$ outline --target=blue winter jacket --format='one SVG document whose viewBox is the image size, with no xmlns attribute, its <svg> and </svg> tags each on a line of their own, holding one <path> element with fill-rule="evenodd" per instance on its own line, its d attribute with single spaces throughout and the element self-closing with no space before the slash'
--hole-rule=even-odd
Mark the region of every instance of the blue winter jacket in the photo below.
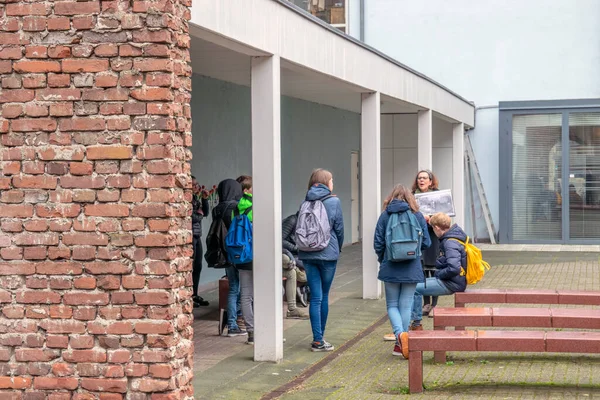
<svg viewBox="0 0 600 400">
<path fill-rule="evenodd" d="M 331 236 L 328 247 L 320 251 L 312 252 L 307 252 L 299 251 L 298 258 L 303 261 L 318 260 L 331 261 L 338 260 L 344 241 L 344 229 L 342 209 L 340 200 L 336 197 L 330 197 L 323 202 L 328 217 L 331 230 Z M 312 201 L 320 199 L 331 194 L 329 188 L 322 184 L 314 184 L 308 191 L 305 200 Z"/>
<path fill-rule="evenodd" d="M 463 265 L 466 270 L 467 260 L 466 250 L 462 244 L 450 238 L 455 238 L 465 242 L 467 237 L 466 233 L 455 223 L 440 239 L 440 253 L 436 261 L 436 266 L 435 277 L 441 280 L 446 287 L 454 292 L 463 292 L 467 285 L 465 276 L 460 276 L 460 270 Z"/>
<path fill-rule="evenodd" d="M 389 203 L 384 212 L 380 216 L 376 228 L 374 238 L 374 248 L 380 264 L 378 279 L 384 282 L 395 283 L 415 283 L 424 282 L 424 274 L 420 259 L 398 262 L 393 262 L 385 259 L 386 239 L 386 229 L 390 214 L 394 213 L 411 212 L 408 203 L 395 199 Z M 422 229 L 423 237 L 421 248 L 423 250 L 429 247 L 431 243 L 427 228 L 427 224 L 423 216 L 420 212 L 414 213 Z"/>
</svg>

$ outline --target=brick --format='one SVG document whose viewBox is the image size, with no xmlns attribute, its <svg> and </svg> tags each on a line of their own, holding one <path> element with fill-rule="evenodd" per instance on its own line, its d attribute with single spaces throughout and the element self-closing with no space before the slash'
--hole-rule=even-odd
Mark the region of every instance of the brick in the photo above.
<svg viewBox="0 0 600 400">
<path fill-rule="evenodd" d="M 13 131 L 24 132 L 47 131 L 52 131 L 56 130 L 57 124 L 55 120 L 50 118 L 40 118 L 32 119 L 25 118 L 16 120 L 11 123 L 11 127 Z"/>
<path fill-rule="evenodd" d="M 148 72 L 159 71 L 172 72 L 173 66 L 171 60 L 167 59 L 160 59 L 144 58 L 134 60 L 133 64 L 133 68 L 142 72 Z"/>
<path fill-rule="evenodd" d="M 23 202 L 24 198 L 24 192 L 20 190 L 7 190 L 9 191 L 4 191 L 0 192 L 0 202 L 5 203 L 19 203 Z"/>
<path fill-rule="evenodd" d="M 33 100 L 35 93 L 33 90 L 21 89 L 10 89 L 4 90 L 0 94 L 0 103 L 15 102 L 27 102 Z"/>
<path fill-rule="evenodd" d="M 31 31 L 35 32 L 44 31 L 46 28 L 47 18 L 39 16 L 27 16 L 23 18 L 22 30 L 27 31 Z"/>
<path fill-rule="evenodd" d="M 82 117 L 78 118 L 61 119 L 59 123 L 59 129 L 62 131 L 100 131 L 106 129 L 106 123 L 103 118 L 91 117 Z"/>
<path fill-rule="evenodd" d="M 134 328 L 136 333 L 141 334 L 168 334 L 173 333 L 174 329 L 173 324 L 165 321 L 166 322 L 137 322 Z"/>
<path fill-rule="evenodd" d="M 28 75 L 23 78 L 23 87 L 28 88 L 42 88 L 46 87 L 47 83 L 46 75 L 40 74 L 35 74 L 31 75 Z"/>
<path fill-rule="evenodd" d="M 115 44 L 99 44 L 94 50 L 94 54 L 99 57 L 114 57 L 118 55 L 119 51 L 119 46 Z M 122 17 L 124 18 L 128 15 L 126 14 Z"/>
<path fill-rule="evenodd" d="M 103 189 L 105 190 L 97 191 L 96 193 L 98 202 L 109 202 L 113 203 L 118 201 L 120 197 L 120 192 L 119 190 Z M 100 229 L 100 224 L 99 227 Z"/>
<path fill-rule="evenodd" d="M 108 261 L 106 262 L 99 261 L 95 262 L 90 262 L 85 264 L 85 271 L 90 274 L 94 275 L 105 274 L 117 274 L 115 275 L 127 274 L 131 272 L 132 268 L 128 265 L 120 262 Z"/>
<path fill-rule="evenodd" d="M 105 179 L 100 176 L 91 177 L 93 176 L 64 176 L 60 178 L 60 183 L 61 187 L 65 188 L 84 189 L 100 189 L 105 187 Z"/>
<path fill-rule="evenodd" d="M 53 46 L 48 48 L 48 56 L 51 58 L 63 59 L 71 56 L 71 49 L 70 47 L 58 45 L 59 46 Z"/>
<path fill-rule="evenodd" d="M 30 388 L 32 383 L 32 378 L 28 377 L 21 377 L 13 376 L 11 377 L 5 376 L 0 378 L 0 389 L 13 389 L 18 390 Z"/>
<path fill-rule="evenodd" d="M 23 173 L 35 175 L 36 174 L 44 174 L 46 171 L 46 163 L 41 161 L 27 161 L 23 162 Z"/>
<path fill-rule="evenodd" d="M 51 232 L 45 233 L 36 233 L 26 232 L 14 236 L 13 241 L 16 245 L 21 246 L 29 246 L 52 245 L 57 245 L 59 241 L 59 234 Z"/>
<path fill-rule="evenodd" d="M 119 56 L 122 57 L 138 57 L 142 55 L 142 49 L 129 44 L 126 44 L 119 46 Z"/>
<path fill-rule="evenodd" d="M 106 305 L 109 301 L 109 297 L 108 293 L 98 293 L 76 292 L 71 292 L 63 294 L 63 303 L 69 305 L 84 305 L 88 306 L 97 305 Z"/>
<path fill-rule="evenodd" d="M 75 245 L 107 246 L 108 244 L 108 236 L 104 234 L 98 233 L 83 233 L 79 232 L 77 233 L 64 233 L 62 236 L 62 240 L 63 244 L 68 246 Z"/>
<path fill-rule="evenodd" d="M 23 73 L 37 73 L 60 72 L 61 70 L 61 66 L 59 62 L 55 61 L 43 61 L 19 61 L 15 62 L 13 67 L 16 72 Z"/>
<path fill-rule="evenodd" d="M 74 16 L 72 19 L 73 28 L 77 30 L 88 30 L 93 28 L 94 27 L 96 18 L 93 16 Z"/>
<path fill-rule="evenodd" d="M 52 373 L 56 376 L 60 377 L 69 376 L 75 375 L 75 370 L 74 365 L 66 363 L 58 362 L 53 364 L 52 369 Z M 64 338 L 67 339 L 69 338 Z"/>
<path fill-rule="evenodd" d="M 123 159 L 131 159 L 133 156 L 133 151 L 131 147 L 127 146 L 91 146 L 87 148 L 87 156 L 88 160 Z"/>
<path fill-rule="evenodd" d="M 45 89 L 36 91 L 36 96 L 37 100 L 46 101 L 71 101 L 80 100 L 82 95 L 80 89 L 60 88 L 54 88 L 50 89 Z"/>
<path fill-rule="evenodd" d="M 125 205 L 117 204 L 108 204 L 104 205 L 100 204 L 98 205 L 89 205 L 85 207 L 85 215 L 91 216 L 110 217 L 125 217 L 129 215 L 129 206 Z"/>
<path fill-rule="evenodd" d="M 114 392 L 117 393 L 127 393 L 128 383 L 127 379 L 114 379 L 86 378 L 82 378 L 81 383 L 81 388 L 92 391 Z"/>
<path fill-rule="evenodd" d="M 148 87 L 141 89 L 136 89 L 132 90 L 130 94 L 133 98 L 137 100 L 152 101 L 173 101 L 173 94 L 170 88 Z"/>
<path fill-rule="evenodd" d="M 70 220 L 64 219 L 55 219 L 48 221 L 49 230 L 53 231 L 58 232 L 64 232 L 70 230 L 72 224 Z M 63 250 L 65 249 L 61 250 L 59 251 L 65 251 Z"/>
<path fill-rule="evenodd" d="M 44 219 L 34 219 L 36 220 L 31 220 L 23 222 L 23 226 L 27 231 L 38 232 L 42 232 L 47 230 L 48 228 L 48 224 L 46 220 Z"/>
<path fill-rule="evenodd" d="M 73 317 L 74 319 L 84 321 L 88 321 L 96 319 L 97 316 L 96 307 L 76 307 L 74 310 Z"/>
<path fill-rule="evenodd" d="M 42 260 L 46 258 L 47 256 L 47 252 L 46 247 L 26 247 L 28 248 L 24 248 L 23 257 L 24 259 L 29 260 Z"/>
<path fill-rule="evenodd" d="M 69 30 L 71 26 L 70 23 L 70 19 L 67 17 L 50 17 L 47 21 L 47 27 L 49 31 L 54 31 Z"/>
<path fill-rule="evenodd" d="M 61 377 L 57 378 L 53 377 L 35 377 L 33 383 L 33 388 L 40 390 L 74 390 L 79 386 L 78 381 L 79 382 L 77 378 Z"/>
<path fill-rule="evenodd" d="M 19 104 L 4 104 L 2 108 L 2 117 L 10 119 L 15 118 L 16 118 L 22 115 L 23 111 L 23 105 Z"/>
<path fill-rule="evenodd" d="M 61 295 L 55 292 L 37 291 L 22 291 L 16 293 L 16 299 L 18 303 L 31 304 L 56 304 L 61 302 Z"/>
<path fill-rule="evenodd" d="M 49 87 L 54 88 L 60 88 L 69 87 L 71 82 L 71 75 L 69 74 L 59 74 L 49 73 L 47 79 L 47 83 Z M 49 106 L 52 108 L 53 103 Z"/>
<path fill-rule="evenodd" d="M 65 350 L 68 346 L 68 337 L 64 336 L 50 335 L 48 335 L 46 345 L 51 348 L 65 348 Z"/>
<path fill-rule="evenodd" d="M 98 72 L 107 71 L 109 68 L 109 64 L 108 60 L 98 59 L 64 59 L 62 62 L 62 71 L 65 73 L 75 73 L 94 72 Z"/>
<path fill-rule="evenodd" d="M 77 2 L 71 1 L 62 1 L 54 3 L 54 11 L 55 15 L 68 15 L 93 14 L 98 14 L 100 11 L 100 2 L 98 1 Z"/>
<path fill-rule="evenodd" d="M 41 105 L 32 103 L 30 103 L 25 106 L 25 114 L 32 117 L 41 117 L 48 116 L 49 112 L 49 107 L 45 105 Z"/>
<path fill-rule="evenodd" d="M 63 116 L 72 116 L 73 114 L 73 104 L 71 103 L 55 103 L 50 105 L 49 110 L 50 115 L 58 117 Z"/>
</svg>

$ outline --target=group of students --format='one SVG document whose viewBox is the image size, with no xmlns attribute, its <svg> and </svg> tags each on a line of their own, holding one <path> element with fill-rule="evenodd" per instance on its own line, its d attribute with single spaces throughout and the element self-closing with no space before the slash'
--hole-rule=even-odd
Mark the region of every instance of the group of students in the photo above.
<svg viewBox="0 0 600 400">
<path fill-rule="evenodd" d="M 394 334 L 383 337 L 395 341 L 393 354 L 408 357 L 407 333 L 409 329 L 416 330 L 422 329 L 421 320 L 436 305 L 437 297 L 466 290 L 466 281 L 462 267 L 466 265 L 466 253 L 463 243 L 468 238 L 459 226 L 451 224 L 450 217 L 443 213 L 427 216 L 421 215 L 414 194 L 437 190 L 438 181 L 430 170 L 421 170 L 417 175 L 411 190 L 401 185 L 396 186 L 384 201 L 383 210 L 376 227 L 374 246 L 380 265 L 378 279 L 384 282 L 387 311 Z M 309 315 L 313 336 L 311 351 L 332 351 L 335 347 L 324 339 L 329 309 L 329 295 L 344 240 L 344 229 L 341 202 L 333 193 L 333 175 L 325 169 L 316 169 L 311 173 L 305 198 L 298 212 L 286 218 L 282 226 L 282 267 L 286 280 L 287 318 L 307 318 L 296 306 L 296 282 L 305 279 L 310 290 Z M 248 335 L 247 343 L 254 343 L 253 282 L 252 262 L 237 263 L 230 255 L 226 263 L 215 262 L 214 254 L 227 253 L 227 245 L 214 242 L 216 228 L 212 226 L 223 221 L 225 231 L 222 235 L 228 234 L 233 220 L 243 214 L 252 224 L 252 177 L 243 175 L 236 180 L 227 179 L 219 183 L 217 190 L 219 202 L 212 212 L 213 221 L 207 240 L 207 252 L 205 257 L 210 267 L 225 268 L 229 284 L 227 307 L 227 336 Z M 399 216 L 410 216 L 419 234 L 417 255 L 408 260 L 391 258 L 388 226 L 391 219 L 398 220 Z M 195 187 L 194 214 L 207 215 L 209 206 L 204 201 L 205 195 Z M 195 269 L 202 264 L 194 259 L 194 306 L 200 306 L 206 303 L 197 293 L 199 274 Z M 198 230 L 194 225 L 194 255 L 202 254 L 202 247 L 196 239 Z M 431 302 L 423 303 L 424 296 L 427 301 L 431 295 Z"/>
</svg>

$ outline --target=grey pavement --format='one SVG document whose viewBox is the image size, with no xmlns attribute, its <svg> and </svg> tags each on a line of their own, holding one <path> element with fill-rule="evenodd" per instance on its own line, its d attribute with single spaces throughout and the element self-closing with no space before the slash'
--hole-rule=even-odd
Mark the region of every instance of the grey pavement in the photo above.
<svg viewBox="0 0 600 400">
<path fill-rule="evenodd" d="M 394 343 L 382 342 L 382 336 L 390 330 L 384 300 L 364 300 L 360 298 L 362 289 L 360 245 L 347 247 L 340 261 L 334 282 L 326 338 L 336 346 L 336 351 L 329 353 L 312 353 L 309 349 L 311 334 L 309 321 L 284 321 L 284 360 L 280 364 L 252 362 L 252 348 L 244 344 L 242 338 L 217 337 L 217 325 L 214 307 L 197 310 L 194 324 L 196 349 L 194 386 L 196 399 L 265 399 L 280 398 L 285 400 L 334 399 L 394 399 L 406 397 L 440 399 L 545 399 L 600 398 L 600 355 L 562 354 L 486 353 L 449 352 L 447 364 L 433 364 L 431 352 L 424 353 L 424 381 L 426 389 L 423 394 L 407 396 L 408 378 L 408 363 L 401 358 L 390 355 Z M 584 290 L 600 290 L 600 252 L 572 251 L 546 252 L 498 249 L 498 251 L 483 250 L 484 257 L 493 267 L 476 287 L 487 288 L 528 288 Z M 440 297 L 439 306 L 452 306 L 452 297 Z M 216 290 L 203 296 L 216 305 Z M 431 319 L 424 319 L 425 329 L 432 329 Z"/>
</svg>

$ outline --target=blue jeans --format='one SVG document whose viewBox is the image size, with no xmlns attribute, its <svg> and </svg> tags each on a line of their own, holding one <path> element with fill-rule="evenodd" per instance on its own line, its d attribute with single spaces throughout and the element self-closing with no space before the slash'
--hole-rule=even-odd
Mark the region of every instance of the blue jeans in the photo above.
<svg viewBox="0 0 600 400">
<path fill-rule="evenodd" d="M 388 315 L 395 337 L 402 332 L 407 332 L 409 328 L 411 309 L 417 283 L 391 283 L 385 282 L 384 285 L 385 289 L 386 303 Z"/>
<path fill-rule="evenodd" d="M 309 313 L 314 342 L 322 342 L 324 334 L 329 310 L 328 303 L 329 293 L 335 273 L 337 264 L 337 260 L 333 261 L 315 260 L 304 260 L 304 266 L 311 295 L 310 300 Z"/>
<path fill-rule="evenodd" d="M 425 283 L 421 283 L 417 284 L 416 290 L 414 294 L 414 298 L 412 311 L 411 320 L 420 322 L 422 319 L 422 308 L 423 296 L 437 296 L 450 295 L 454 293 L 443 284 L 442 281 L 434 277 L 430 278 L 427 278 Z"/>
<path fill-rule="evenodd" d="M 230 266 L 226 268 L 226 273 L 229 283 L 229 289 L 227 301 L 227 325 L 229 330 L 238 329 L 237 321 L 238 311 L 241 309 L 238 305 L 240 294 L 240 287 L 239 272 L 234 266 Z"/>
</svg>

